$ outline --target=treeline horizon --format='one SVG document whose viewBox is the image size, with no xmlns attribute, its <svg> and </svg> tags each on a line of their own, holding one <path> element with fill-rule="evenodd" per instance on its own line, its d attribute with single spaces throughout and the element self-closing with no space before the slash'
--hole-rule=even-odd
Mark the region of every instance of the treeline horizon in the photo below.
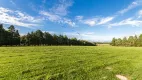
<svg viewBox="0 0 142 80">
<path fill-rule="evenodd" d="M 127 38 L 128 37 L 123 37 L 123 39 L 119 38 L 113 38 L 110 44 L 110 45 L 115 46 L 123 46 L 128 47 L 126 46 L 131 47 L 141 47 L 142 45 L 142 34 L 139 35 L 141 36 L 134 35 L 136 36 L 130 36 Z"/>
<path fill-rule="evenodd" d="M 48 32 L 43 32 L 40 30 L 33 31 L 28 33 L 27 34 L 22 36 L 20 35 L 18 29 L 17 31 L 13 25 L 9 25 L 11 26 L 7 28 L 9 29 L 7 30 L 3 28 L 3 24 L 0 24 L 0 46 L 34 46 L 47 45 L 51 46 L 49 45 L 70 45 L 68 46 L 73 45 L 88 46 L 96 46 L 96 43 L 87 41 L 85 40 L 79 40 L 76 38 L 69 38 L 65 35 L 59 35 L 53 34 L 53 35 Z"/>
</svg>

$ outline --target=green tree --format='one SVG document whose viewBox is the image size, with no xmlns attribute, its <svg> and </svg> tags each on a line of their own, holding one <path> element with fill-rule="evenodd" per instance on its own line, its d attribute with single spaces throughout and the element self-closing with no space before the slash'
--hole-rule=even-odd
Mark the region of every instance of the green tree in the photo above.
<svg viewBox="0 0 142 80">
<path fill-rule="evenodd" d="M 53 45 L 53 39 L 54 41 L 53 37 L 50 33 L 46 32 L 43 34 L 44 38 L 44 43 L 47 45 Z"/>
<path fill-rule="evenodd" d="M 41 30 L 37 30 L 35 33 L 37 42 L 37 45 L 39 45 L 43 44 L 43 32 Z"/>
<path fill-rule="evenodd" d="M 122 42 L 121 38 L 117 38 L 119 39 L 116 39 L 115 44 L 117 46 L 122 46 Z"/>
<path fill-rule="evenodd" d="M 127 38 L 125 36 L 122 41 L 122 45 L 125 46 L 127 46 Z"/>
<path fill-rule="evenodd" d="M 139 42 L 139 46 L 142 46 L 142 33 L 139 37 L 138 42 Z"/>
<path fill-rule="evenodd" d="M 9 34 L 8 35 L 8 39 L 9 45 L 12 45 L 10 46 L 14 45 L 15 41 L 14 43 L 15 39 L 14 40 L 15 35 L 15 28 L 12 24 L 8 29 Z"/>
<path fill-rule="evenodd" d="M 14 36 L 14 45 L 20 45 L 20 35 L 18 30 L 16 30 Z"/>
<path fill-rule="evenodd" d="M 2 46 L 5 42 L 5 36 L 4 38 L 5 34 L 5 31 L 2 24 L 0 24 L 0 46 Z"/>
<path fill-rule="evenodd" d="M 137 46 L 135 47 L 139 46 L 137 34 L 136 36 L 135 34 L 134 39 L 134 46 Z"/>
<path fill-rule="evenodd" d="M 128 46 L 134 46 L 134 37 L 133 36 L 129 36 L 128 41 Z"/>
<path fill-rule="evenodd" d="M 53 36 L 53 41 L 54 39 L 53 44 L 54 45 L 59 45 L 58 41 L 58 37 L 55 33 Z"/>
<path fill-rule="evenodd" d="M 24 46 L 28 43 L 26 43 L 26 37 L 28 36 L 25 35 L 20 37 L 20 41 L 21 45 L 25 45 Z"/>
<path fill-rule="evenodd" d="M 116 46 L 116 39 L 114 37 L 111 42 L 112 47 L 113 46 Z"/>
</svg>

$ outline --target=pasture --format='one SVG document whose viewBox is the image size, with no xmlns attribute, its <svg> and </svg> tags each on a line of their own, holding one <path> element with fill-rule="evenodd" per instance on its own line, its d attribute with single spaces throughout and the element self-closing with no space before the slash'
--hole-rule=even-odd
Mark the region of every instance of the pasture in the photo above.
<svg viewBox="0 0 142 80">
<path fill-rule="evenodd" d="M 122 47 L 102 46 L 51 46 L 38 46 L 36 47 L 0 47 L 0 80 L 121 80 L 116 77 L 116 75 L 120 75 L 124 76 L 129 80 L 142 80 L 142 48 L 138 47 Z"/>
</svg>

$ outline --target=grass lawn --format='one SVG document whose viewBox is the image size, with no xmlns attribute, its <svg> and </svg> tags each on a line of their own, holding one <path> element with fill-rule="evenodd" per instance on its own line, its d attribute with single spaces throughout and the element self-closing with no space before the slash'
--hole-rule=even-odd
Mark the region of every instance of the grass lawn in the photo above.
<svg viewBox="0 0 142 80">
<path fill-rule="evenodd" d="M 128 78 L 128 80 L 142 80 L 142 48 L 124 47 L 119 47 L 103 46 L 91 47 L 85 46 L 87 47 L 81 46 L 42 46 L 38 47 L 0 47 L 0 80 L 120 80 L 115 76 L 118 75 L 122 75 Z"/>
</svg>

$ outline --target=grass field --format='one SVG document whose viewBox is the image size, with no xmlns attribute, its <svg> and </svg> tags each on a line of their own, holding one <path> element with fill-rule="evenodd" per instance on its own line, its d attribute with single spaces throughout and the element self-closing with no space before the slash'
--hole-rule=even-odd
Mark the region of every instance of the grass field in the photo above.
<svg viewBox="0 0 142 80">
<path fill-rule="evenodd" d="M 46 47 L 42 46 L 44 47 L 0 47 L 0 80 L 120 80 L 116 78 L 116 75 L 122 75 L 128 78 L 128 80 L 142 80 L 142 48 L 124 47 L 117 47 L 105 46 L 91 47 L 85 46 L 87 47 L 79 46 L 50 46 Z"/>
</svg>

